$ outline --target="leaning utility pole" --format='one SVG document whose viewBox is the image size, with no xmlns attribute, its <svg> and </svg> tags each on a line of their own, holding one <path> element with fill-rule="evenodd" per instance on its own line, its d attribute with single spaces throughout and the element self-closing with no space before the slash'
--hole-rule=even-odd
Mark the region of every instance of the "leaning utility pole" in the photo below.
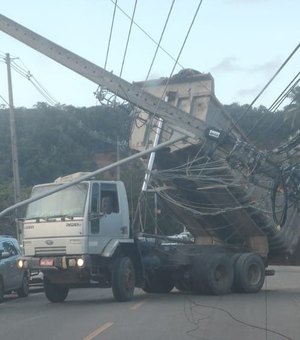
<svg viewBox="0 0 300 340">
<path fill-rule="evenodd" d="M 12 85 L 11 74 L 11 62 L 10 55 L 7 53 L 5 58 L 7 66 L 8 91 L 9 99 L 10 126 L 11 136 L 12 161 L 13 174 L 14 184 L 14 203 L 20 202 L 20 188 L 19 167 L 18 162 L 17 141 L 15 123 L 15 115 L 13 101 Z M 18 223 L 16 224 L 17 234 L 17 238 L 19 241 L 19 236 Z"/>
</svg>

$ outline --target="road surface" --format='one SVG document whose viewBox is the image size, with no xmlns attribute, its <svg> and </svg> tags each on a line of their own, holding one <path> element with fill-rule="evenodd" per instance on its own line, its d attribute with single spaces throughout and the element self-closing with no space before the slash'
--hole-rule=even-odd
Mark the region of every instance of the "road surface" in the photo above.
<svg viewBox="0 0 300 340">
<path fill-rule="evenodd" d="M 125 340 L 189 340 L 193 339 L 206 340 L 281 340 L 285 339 L 300 340 L 300 268 L 283 267 L 278 269 L 274 277 L 268 277 L 262 291 L 257 294 L 232 294 L 224 296 L 203 296 L 181 293 L 174 289 L 170 294 L 145 294 L 142 290 L 137 290 L 133 301 L 124 303 L 118 303 L 113 300 L 111 289 L 77 289 L 71 290 L 65 303 L 57 304 L 52 304 L 47 301 L 42 292 L 34 292 L 27 298 L 18 298 L 14 295 L 6 297 L 4 303 L 0 305 L 0 339 L 11 340 L 36 340 L 40 339 L 47 340 L 116 340 L 120 339 Z"/>
</svg>

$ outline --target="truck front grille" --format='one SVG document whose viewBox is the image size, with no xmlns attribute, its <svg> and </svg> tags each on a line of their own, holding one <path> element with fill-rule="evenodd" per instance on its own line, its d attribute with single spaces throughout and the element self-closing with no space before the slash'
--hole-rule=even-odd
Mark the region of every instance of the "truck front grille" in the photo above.
<svg viewBox="0 0 300 340">
<path fill-rule="evenodd" d="M 35 255 L 65 255 L 66 253 L 66 247 L 64 246 L 53 246 L 51 247 L 35 247 Z"/>
</svg>

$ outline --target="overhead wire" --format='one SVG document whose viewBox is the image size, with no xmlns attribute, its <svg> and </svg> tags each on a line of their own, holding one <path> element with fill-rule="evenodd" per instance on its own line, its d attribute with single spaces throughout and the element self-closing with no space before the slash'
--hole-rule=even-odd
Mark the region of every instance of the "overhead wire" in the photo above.
<svg viewBox="0 0 300 340">
<path fill-rule="evenodd" d="M 190 25 L 187 32 L 183 42 L 176 59 L 174 63 L 174 65 L 169 76 L 162 94 L 159 101 L 155 112 L 154 115 L 156 115 L 158 111 L 160 103 L 163 101 L 167 88 L 175 70 L 178 64 L 179 58 L 180 60 L 181 55 L 186 43 L 197 16 L 198 14 L 203 1 L 204 0 L 200 0 L 193 17 Z"/>
<path fill-rule="evenodd" d="M 180 57 L 190 32 L 198 13 L 202 3 L 202 0 L 201 0 L 197 8 L 184 40 L 176 60 L 175 61 L 171 74 L 168 79 L 167 83 L 158 103 L 155 111 L 153 115 L 152 113 L 151 121 L 152 121 L 154 120 L 159 108 L 159 106 L 164 97 L 167 87 L 177 65 L 178 65 L 178 61 Z M 169 18 L 173 8 L 174 2 L 174 0 L 172 3 L 167 17 L 165 23 L 162 33 L 160 37 L 160 43 L 164 34 Z M 147 77 L 149 76 L 155 58 L 157 53 L 158 47 L 154 55 Z"/>
<path fill-rule="evenodd" d="M 271 78 L 267 83 L 257 95 L 250 104 L 247 108 L 241 115 L 231 126 L 226 132 L 226 135 L 228 135 L 237 125 L 240 121 L 240 120 L 244 118 L 249 111 L 250 109 L 258 99 L 264 92 L 269 86 L 273 81 L 286 65 L 297 51 L 300 47 L 300 42 L 289 55 L 283 63 Z"/>
<path fill-rule="evenodd" d="M 23 65 L 23 66 L 27 72 L 26 78 L 30 81 L 37 90 L 46 98 L 48 98 L 48 103 L 49 101 L 50 105 L 57 105 L 58 103 L 58 102 L 49 92 L 41 83 L 30 71 L 26 66 L 23 61 L 22 59 L 18 58 L 18 59 Z M 16 63 L 14 62 L 13 64 L 15 65 Z"/>
<path fill-rule="evenodd" d="M 278 109 L 278 108 L 287 97 L 291 97 L 290 96 L 293 92 L 296 87 L 299 83 L 300 81 L 300 77 L 299 79 L 295 81 L 295 82 L 290 88 L 287 92 L 285 96 L 285 97 L 282 98 L 279 103 L 275 106 L 274 111 Z M 294 98 L 291 103 L 288 104 L 285 108 L 285 110 L 288 110 L 291 105 L 296 101 L 296 98 Z"/>
<path fill-rule="evenodd" d="M 151 62 L 147 75 L 145 81 L 147 81 L 149 77 L 152 70 L 152 68 L 154 64 L 156 57 L 161 45 L 161 42 L 162 40 L 167 27 L 168 22 L 172 12 L 174 6 L 175 0 L 173 0 L 170 7 L 163 29 L 161 33 L 159 41 L 158 41 L 156 49 Z"/>
<path fill-rule="evenodd" d="M 150 36 L 150 34 L 145 31 L 142 27 L 133 20 L 133 24 L 141 30 L 154 44 L 158 45 L 158 42 Z M 131 17 L 117 4 L 117 0 L 109 0 L 114 4 L 115 4 L 120 11 L 128 18 L 131 20 Z M 176 61 L 176 59 L 168 52 L 161 46 L 159 48 L 166 54 L 174 61 Z M 182 68 L 184 68 L 183 65 L 182 65 L 178 63 L 178 65 Z"/>
<path fill-rule="evenodd" d="M 297 85 L 299 81 L 299 78 L 297 82 L 296 80 L 300 74 L 300 70 L 296 75 L 285 88 L 277 98 L 271 105 L 268 109 L 268 110 L 273 112 L 277 110 L 278 108 L 278 106 L 280 106 L 282 102 L 288 95 L 289 90 L 288 89 L 292 86 L 293 89 L 295 87 L 295 83 L 294 85 L 292 85 L 295 81 Z"/>
<path fill-rule="evenodd" d="M 105 71 L 107 67 L 108 58 L 111 44 L 111 42 L 113 31 L 115 20 L 116 13 L 117 3 L 118 0 L 115 0 L 115 4 L 112 19 L 111 26 L 109 36 L 107 47 L 106 56 L 104 66 Z"/>
<path fill-rule="evenodd" d="M 297 81 L 297 79 L 300 74 L 300 72 L 297 73 L 297 74 L 276 99 L 270 106 L 267 111 L 271 113 L 275 113 L 275 112 L 283 102 L 289 95 L 297 85 L 299 83 L 300 79 L 300 77 Z M 249 131 L 247 132 L 246 137 L 249 137 L 257 127 L 262 122 L 265 117 L 266 113 L 263 113 L 261 117 Z M 273 130 L 272 129 L 275 123 L 276 125 L 276 120 L 274 120 L 271 125 L 268 126 L 269 130 Z M 291 104 L 292 103 L 288 104 L 291 105 Z M 277 119 L 279 118 L 278 116 Z"/>
<path fill-rule="evenodd" d="M 19 74 L 31 82 L 31 83 L 35 88 L 46 100 L 50 105 L 57 105 L 58 103 L 50 94 L 46 89 L 33 75 L 25 65 L 23 61 L 19 58 L 11 58 L 11 62 L 10 64 L 11 68 L 17 72 Z M 19 65 L 16 61 L 17 60 L 23 64 L 23 67 Z M 6 60 L 7 56 L 4 56 L 2 61 L 6 62 Z"/>
<path fill-rule="evenodd" d="M 1 94 L 0 97 L 5 104 L 9 106 L 9 104 Z"/>
<path fill-rule="evenodd" d="M 144 90 L 146 86 L 146 83 L 149 77 L 156 58 L 157 54 L 159 50 L 160 46 L 162 40 L 167 27 L 168 22 L 172 12 L 175 1 L 176 0 L 173 0 L 170 7 L 167 17 L 165 21 L 163 29 L 160 35 L 159 42 L 158 40 L 157 46 L 152 59 L 149 69 L 147 73 L 146 78 L 143 83 L 143 85 L 140 90 L 140 92 L 141 94 Z M 148 127 L 149 126 L 153 125 L 153 122 L 155 118 L 156 117 L 152 117 L 148 123 Z M 142 118 L 140 118 L 139 113 L 135 119 L 135 124 L 138 128 L 137 124 L 137 121 Z M 143 123 L 140 127 L 144 126 L 147 122 L 147 119 L 145 119 Z M 154 125 L 152 128 L 152 130 L 155 134 L 156 133 L 156 129 L 154 129 Z M 162 129 L 163 125 L 162 125 L 160 130 L 162 135 Z"/>
<path fill-rule="evenodd" d="M 129 30 L 127 40 L 123 57 L 121 68 L 119 76 L 121 77 L 123 72 L 124 65 L 127 53 L 127 49 L 128 49 L 129 42 L 131 35 L 132 27 L 136 10 L 137 4 L 137 0 L 135 0 L 135 2 L 133 12 L 131 18 Z"/>
<path fill-rule="evenodd" d="M 115 0 L 115 4 L 113 12 L 111 24 L 110 29 L 109 37 L 107 45 L 105 60 L 103 69 L 106 70 L 107 66 L 110 49 L 112 37 L 115 21 L 116 12 L 117 6 L 117 1 L 119 0 Z M 99 84 L 94 94 L 99 101 L 100 103 L 105 98 L 106 94 L 106 89 L 102 88 L 100 84 Z"/>
<path fill-rule="evenodd" d="M 19 67 L 15 67 L 14 63 L 12 63 L 11 66 L 15 71 L 30 81 L 33 86 L 46 100 L 50 105 L 56 105 L 57 103 L 50 95 L 41 85 L 36 79 L 30 72 L 27 72 L 25 75 L 23 72 L 19 71 Z"/>
<path fill-rule="evenodd" d="M 163 91 L 158 102 L 155 110 L 152 114 L 150 122 L 154 120 L 156 116 L 159 109 L 160 103 L 164 100 L 165 94 L 171 78 L 172 77 L 176 67 L 178 66 L 179 59 L 184 48 L 187 40 L 188 38 L 197 16 L 200 8 L 202 4 L 203 0 L 200 0 L 193 17 L 190 25 L 187 32 L 184 40 L 178 54 L 171 72 L 166 83 Z M 167 17 L 165 23 L 162 33 L 160 37 L 160 43 L 164 34 L 169 18 L 173 8 L 174 2 L 174 0 L 172 3 Z M 156 57 L 157 51 L 155 51 L 154 58 Z M 154 61 L 154 59 L 153 59 L 151 64 L 151 68 Z M 148 77 L 150 73 L 151 69 L 150 69 L 147 76 Z"/>
</svg>

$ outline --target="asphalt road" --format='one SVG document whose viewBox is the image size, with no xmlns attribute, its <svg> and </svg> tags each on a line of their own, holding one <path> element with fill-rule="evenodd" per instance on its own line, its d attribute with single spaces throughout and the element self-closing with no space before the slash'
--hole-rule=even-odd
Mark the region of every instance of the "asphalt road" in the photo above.
<svg viewBox="0 0 300 340">
<path fill-rule="evenodd" d="M 300 339 L 300 268 L 285 267 L 279 269 L 274 277 L 268 277 L 263 290 L 257 294 L 234 294 L 223 296 L 201 296 L 189 294 L 183 294 L 175 290 L 168 294 L 145 294 L 142 290 L 137 290 L 133 301 L 124 303 L 118 303 L 113 300 L 111 289 L 77 289 L 71 290 L 65 303 L 59 304 L 53 304 L 49 303 L 42 292 L 38 291 L 33 293 L 27 298 L 20 299 L 15 296 L 6 296 L 4 303 L 0 305 L 0 340 L 39 340 L 90 340 L 94 339 L 109 340 L 170 340 L 189 340 L 193 339 L 210 340 L 265 340 Z"/>
</svg>

